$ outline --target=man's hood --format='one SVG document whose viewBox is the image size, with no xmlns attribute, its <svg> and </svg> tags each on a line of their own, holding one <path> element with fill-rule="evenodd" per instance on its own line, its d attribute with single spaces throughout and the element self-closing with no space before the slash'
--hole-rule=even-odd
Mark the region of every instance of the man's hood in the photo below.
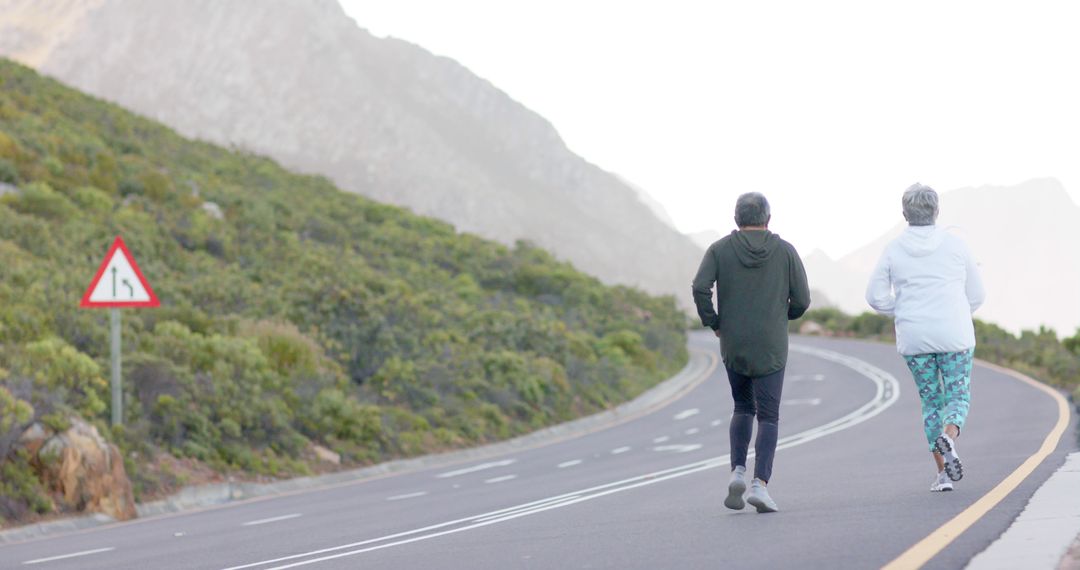
<svg viewBox="0 0 1080 570">
<path fill-rule="evenodd" d="M 767 230 L 758 230 L 740 231 L 736 230 L 731 233 L 736 256 L 742 265 L 748 268 L 755 268 L 764 265 L 780 245 L 779 236 Z"/>
<path fill-rule="evenodd" d="M 942 244 L 945 234 L 944 230 L 935 226 L 908 226 L 897 240 L 900 246 L 910 255 L 914 257 L 921 257 L 929 255 L 937 250 Z"/>
</svg>

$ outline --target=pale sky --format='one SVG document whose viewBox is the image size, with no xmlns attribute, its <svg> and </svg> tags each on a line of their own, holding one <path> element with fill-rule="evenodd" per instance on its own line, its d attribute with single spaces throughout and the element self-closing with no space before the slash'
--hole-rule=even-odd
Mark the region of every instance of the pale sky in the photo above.
<svg viewBox="0 0 1080 570">
<path fill-rule="evenodd" d="M 397 36 L 454 59 L 552 122 L 574 153 L 639 185 L 665 206 L 681 231 L 730 230 L 734 198 L 746 191 L 763 191 L 773 206 L 773 228 L 806 255 L 817 247 L 835 258 L 865 244 L 901 220 L 899 198 L 906 186 L 918 180 L 941 191 L 985 184 L 1008 185 L 1039 177 L 1057 177 L 1080 204 L 1080 4 L 1072 2 L 720 2 L 675 0 L 662 2 L 563 0 L 528 2 L 504 0 L 341 0 L 347 13 L 376 36 Z"/>
</svg>

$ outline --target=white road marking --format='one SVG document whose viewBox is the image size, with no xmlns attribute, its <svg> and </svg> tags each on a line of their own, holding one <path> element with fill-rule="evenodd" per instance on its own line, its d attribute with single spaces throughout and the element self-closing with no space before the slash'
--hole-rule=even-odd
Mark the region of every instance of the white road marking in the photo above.
<svg viewBox="0 0 1080 570">
<path fill-rule="evenodd" d="M 387 501 L 391 501 L 404 500 L 424 496 L 429 493 L 425 491 L 420 491 L 411 493 L 393 496 L 385 498 Z"/>
<path fill-rule="evenodd" d="M 709 424 L 713 427 L 716 427 L 722 425 L 724 421 L 725 420 L 719 419 L 715 420 L 714 420 Z"/>
<path fill-rule="evenodd" d="M 30 565 L 53 561 L 78 557 L 101 553 L 115 550 L 115 547 L 106 547 L 97 549 L 78 552 L 50 557 L 31 560 L 22 562 L 25 565 Z"/>
<path fill-rule="evenodd" d="M 238 570 L 290 561 L 296 561 L 267 570 L 283 570 L 402 545 L 466 531 L 606 496 L 724 466 L 730 464 L 730 455 L 723 455 L 556 496 L 495 511 L 362 541 L 231 567 L 225 570 Z M 844 416 L 808 430 L 782 438 L 778 443 L 777 450 L 788 449 L 856 426 L 872 419 L 893 405 L 899 398 L 900 384 L 892 375 L 861 360 L 831 351 L 793 344 L 789 350 L 814 356 L 849 367 L 874 382 L 877 388 L 876 396 L 864 405 Z M 886 386 L 891 387 L 891 394 L 885 395 Z M 333 552 L 338 553 L 321 556 Z"/>
<path fill-rule="evenodd" d="M 671 438 L 667 436 L 660 436 L 662 437 L 658 437 L 653 440 L 653 443 L 662 443 L 667 441 Z"/>
<path fill-rule="evenodd" d="M 543 508 L 567 501 L 577 499 L 579 495 L 574 495 L 570 497 L 559 497 L 551 500 L 547 500 L 532 504 L 532 503 L 520 508 L 508 511 L 504 511 L 488 516 L 474 519 L 478 523 L 511 515 L 527 513 L 537 509 Z"/>
<path fill-rule="evenodd" d="M 556 466 L 561 469 L 575 466 L 580 464 L 584 461 L 580 460 L 569 460 L 571 461 L 566 461 L 559 464 Z"/>
<path fill-rule="evenodd" d="M 300 517 L 303 514 L 297 513 L 285 515 L 275 517 L 246 522 L 241 525 L 243 526 L 256 526 Z"/>
<path fill-rule="evenodd" d="M 700 410 L 696 408 L 691 408 L 678 413 L 674 417 L 675 420 L 683 420 L 698 414 L 700 413 Z"/>
<path fill-rule="evenodd" d="M 685 431 L 685 435 L 693 435 L 699 432 L 699 428 L 691 428 Z"/>
<path fill-rule="evenodd" d="M 497 477 L 485 480 L 485 483 L 492 484 L 510 480 L 517 478 L 517 475 L 513 474 Z"/>
<path fill-rule="evenodd" d="M 702 444 L 683 444 L 681 445 L 666 445 L 653 447 L 654 451 L 662 452 L 669 451 L 680 453 L 684 453 L 697 450 L 703 447 Z"/>
<path fill-rule="evenodd" d="M 785 379 L 791 381 L 816 381 L 820 382 L 825 380 L 825 375 L 821 374 L 815 374 L 811 375 L 793 375 Z"/>
<path fill-rule="evenodd" d="M 516 459 L 509 459 L 493 462 L 485 463 L 465 468 L 447 472 L 436 475 L 437 478 L 448 478 L 462 475 L 484 470 L 511 465 L 516 462 Z"/>
<path fill-rule="evenodd" d="M 625 446 L 624 447 L 620 447 L 612 450 L 610 453 L 614 455 L 621 454 L 627 452 L 631 450 L 631 447 Z"/>
<path fill-rule="evenodd" d="M 808 398 L 806 399 L 796 399 L 788 400 L 781 402 L 785 405 L 792 406 L 803 405 L 816 406 L 822 403 L 822 398 Z"/>
</svg>

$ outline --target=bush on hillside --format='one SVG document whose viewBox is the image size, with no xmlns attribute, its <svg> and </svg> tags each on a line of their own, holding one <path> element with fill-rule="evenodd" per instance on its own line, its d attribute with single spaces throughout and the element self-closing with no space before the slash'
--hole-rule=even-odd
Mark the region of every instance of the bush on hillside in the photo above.
<svg viewBox="0 0 1080 570">
<path fill-rule="evenodd" d="M 527 242 L 509 247 L 457 232 L 447 224 L 339 191 L 324 178 L 290 174 L 268 159 L 183 139 L 168 129 L 43 78 L 15 63 L 0 61 L 0 159 L 10 164 L 3 175 L 20 181 L 20 191 L 0 198 L 0 386 L 11 391 L 20 378 L 32 379 L 34 395 L 26 401 L 36 409 L 47 404 L 51 419 L 75 413 L 104 429 L 108 418 L 105 370 L 109 363 L 108 312 L 76 308 L 112 237 L 122 234 L 163 304 L 160 308 L 123 311 L 125 428 L 103 431 L 122 447 L 139 494 L 147 496 L 174 478 L 144 463 L 163 452 L 204 462 L 220 470 L 280 476 L 310 472 L 309 447 L 316 442 L 340 453 L 348 465 L 495 440 L 602 409 L 636 395 L 682 366 L 686 359 L 684 318 L 671 298 L 656 298 L 627 287 L 607 287 Z M 21 473 L 26 459 L 12 453 L 0 458 L 3 467 Z"/>
<path fill-rule="evenodd" d="M 1051 384 L 1064 388 L 1070 392 L 1080 388 L 1080 331 L 1072 337 L 1059 341 L 1055 331 L 1042 327 L 1037 331 L 1025 330 L 1016 335 L 996 325 L 976 319 L 974 323 L 976 336 L 976 357 L 1021 371 Z M 798 331 L 804 322 L 811 321 L 821 325 L 828 334 L 891 341 L 895 338 L 892 318 L 866 312 L 854 318 L 835 308 L 811 309 L 800 319 L 791 323 L 791 331 Z"/>
</svg>

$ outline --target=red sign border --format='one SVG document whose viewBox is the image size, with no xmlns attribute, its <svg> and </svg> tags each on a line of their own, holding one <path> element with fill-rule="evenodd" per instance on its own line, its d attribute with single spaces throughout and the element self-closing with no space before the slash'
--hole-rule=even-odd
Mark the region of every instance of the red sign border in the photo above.
<svg viewBox="0 0 1080 570">
<path fill-rule="evenodd" d="M 118 234 L 106 255 L 90 285 L 83 296 L 79 306 L 83 308 L 123 308 L 146 307 L 160 307 L 160 301 L 143 275 L 133 256 L 122 238 Z M 109 264 L 117 249 L 121 250 L 126 257 L 141 284 L 151 298 L 146 301 L 113 301 L 107 302 L 91 301 L 90 298 L 107 269 Z"/>
</svg>

